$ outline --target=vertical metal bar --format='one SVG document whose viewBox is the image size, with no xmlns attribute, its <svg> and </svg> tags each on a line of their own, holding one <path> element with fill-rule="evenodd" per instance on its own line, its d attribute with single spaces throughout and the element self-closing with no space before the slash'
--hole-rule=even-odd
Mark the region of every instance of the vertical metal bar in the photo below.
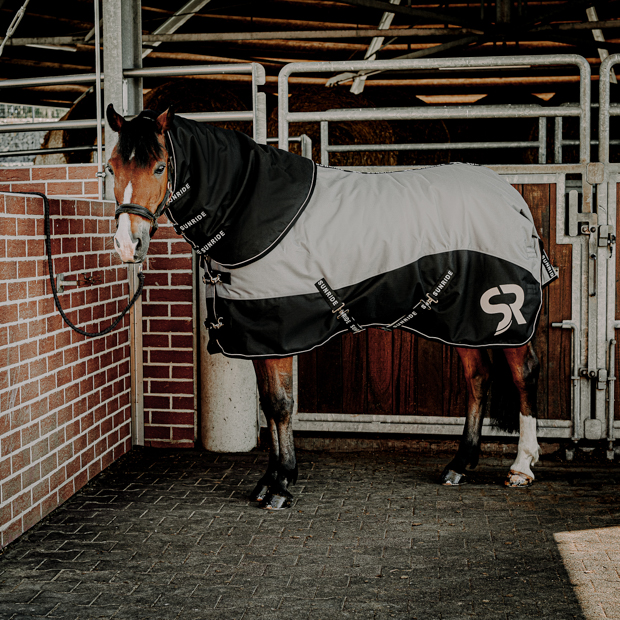
<svg viewBox="0 0 620 620">
<path fill-rule="evenodd" d="M 546 152 L 547 130 L 547 121 L 546 117 L 539 117 L 539 143 L 538 164 L 545 164 L 547 155 Z"/>
<path fill-rule="evenodd" d="M 609 163 L 610 105 L 610 77 L 611 67 L 620 61 L 620 54 L 614 54 L 606 58 L 601 64 L 599 72 L 599 161 L 602 163 Z"/>
<path fill-rule="evenodd" d="M 288 114 L 288 97 L 289 93 L 288 78 L 288 71 L 286 66 L 280 73 L 278 81 L 278 138 L 279 142 L 278 147 L 283 150 L 288 151 L 289 147 L 288 143 L 289 137 Z"/>
<path fill-rule="evenodd" d="M 301 151 L 301 156 L 312 160 L 313 155 L 312 151 L 313 147 L 312 139 L 306 134 L 302 134 L 300 137 Z"/>
<path fill-rule="evenodd" d="M 193 378 L 194 392 L 193 396 L 194 420 L 194 439 L 195 445 L 198 445 L 199 437 L 198 421 L 199 411 L 200 378 L 199 373 L 199 353 L 200 339 L 198 295 L 199 283 L 199 263 L 197 253 L 192 249 L 192 297 L 193 319 L 192 323 L 193 361 Z"/>
<path fill-rule="evenodd" d="M 556 164 L 562 163 L 562 155 L 563 157 L 562 149 L 563 145 L 562 141 L 563 127 L 563 117 L 556 117 L 555 120 L 554 150 L 554 159 Z"/>
<path fill-rule="evenodd" d="M 257 63 L 252 63 L 252 102 L 253 124 L 253 137 L 255 141 L 261 144 L 266 144 L 267 136 L 266 113 L 266 94 L 258 92 L 258 86 L 264 85 L 266 81 L 265 71 L 263 66 Z"/>
<path fill-rule="evenodd" d="M 590 128 L 591 118 L 591 97 L 590 93 L 591 77 L 591 71 L 588 63 L 583 63 L 579 65 L 580 77 L 580 106 L 581 110 L 580 123 L 580 163 L 584 164 L 590 162 L 590 140 L 591 132 Z"/>
<path fill-rule="evenodd" d="M 329 143 L 328 130 L 328 121 L 320 121 L 320 143 L 321 161 L 321 165 L 329 166 L 329 153 L 328 149 Z"/>
<path fill-rule="evenodd" d="M 95 75 L 96 73 L 95 86 L 96 114 L 97 126 L 97 169 L 98 197 L 99 201 L 103 199 L 103 184 L 105 175 L 103 169 L 102 125 L 101 124 L 102 119 L 101 92 L 101 56 L 100 33 L 100 11 L 99 0 L 94 0 L 94 17 L 95 51 Z"/>
</svg>

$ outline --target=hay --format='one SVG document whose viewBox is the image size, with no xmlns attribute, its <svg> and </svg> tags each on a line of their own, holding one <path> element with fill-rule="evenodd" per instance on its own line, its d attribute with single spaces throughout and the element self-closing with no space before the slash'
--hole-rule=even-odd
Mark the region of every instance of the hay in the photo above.
<svg viewBox="0 0 620 620">
<path fill-rule="evenodd" d="M 153 89 L 144 96 L 144 108 L 159 111 L 163 111 L 171 106 L 178 112 L 184 113 L 199 112 L 218 112 L 244 110 L 250 110 L 250 88 L 248 84 L 243 84 L 241 88 L 233 89 L 230 84 L 224 84 L 209 80 L 189 79 L 176 80 L 165 83 Z M 248 135 L 252 136 L 252 124 L 248 122 L 237 122 L 226 121 L 210 124 L 222 128 L 240 131 Z"/>
<path fill-rule="evenodd" d="M 294 112 L 309 111 L 322 111 L 332 109 L 375 107 L 373 102 L 364 96 L 351 94 L 348 90 L 337 88 L 327 88 L 321 85 L 299 85 L 291 88 L 290 111 Z M 330 123 L 330 143 L 335 145 L 350 144 L 379 144 L 394 143 L 394 136 L 391 125 L 384 121 L 363 121 Z M 397 164 L 397 154 L 393 152 L 347 152 L 343 153 L 331 153 L 329 163 L 334 166 L 388 166 Z M 306 134 L 313 140 L 313 160 L 320 163 L 320 123 L 290 123 L 289 132 L 290 137 Z M 268 136 L 277 137 L 277 108 L 270 115 L 268 121 Z M 301 154 L 300 145 L 293 142 L 290 146 L 290 152 Z"/>
<path fill-rule="evenodd" d="M 394 137 L 393 143 L 408 144 L 442 143 L 450 142 L 450 135 L 445 123 L 440 120 L 407 120 L 403 121 L 389 121 Z M 416 97 L 411 87 L 368 87 L 364 91 L 377 107 L 423 107 L 429 105 Z M 399 151 L 397 161 L 398 165 L 422 165 L 429 166 L 442 164 L 450 162 L 451 150 L 418 150 L 416 151 Z"/>
</svg>

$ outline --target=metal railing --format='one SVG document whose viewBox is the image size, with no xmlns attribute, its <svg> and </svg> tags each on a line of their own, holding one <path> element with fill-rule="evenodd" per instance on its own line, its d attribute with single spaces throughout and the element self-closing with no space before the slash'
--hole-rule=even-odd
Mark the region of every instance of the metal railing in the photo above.
<svg viewBox="0 0 620 620">
<path fill-rule="evenodd" d="M 578 117 L 580 121 L 580 164 L 589 162 L 590 124 L 590 68 L 586 59 L 578 55 L 563 55 L 494 57 L 480 58 L 415 59 L 398 60 L 315 63 L 292 63 L 284 67 L 279 74 L 278 85 L 279 124 L 278 131 L 280 148 L 287 149 L 290 122 L 317 122 L 346 121 L 427 119 L 434 120 L 485 118 L 517 118 Z M 470 69 L 488 67 L 527 66 L 576 65 L 580 75 L 580 104 L 576 105 L 548 107 L 528 106 L 465 106 L 456 108 L 451 106 L 420 108 L 347 109 L 306 112 L 290 112 L 288 98 L 289 92 L 288 81 L 291 74 L 372 70 L 423 70 L 453 68 Z M 328 149 L 333 149 L 334 145 L 328 145 Z M 539 119 L 539 128 L 543 122 Z"/>
<path fill-rule="evenodd" d="M 390 144 L 370 144 L 334 145 L 329 143 L 329 121 L 320 121 L 321 165 L 329 165 L 329 153 L 355 152 L 413 151 L 429 151 L 477 149 L 483 150 L 505 148 L 538 148 L 538 164 L 545 164 L 547 155 L 547 130 L 546 117 L 539 116 L 538 130 L 539 138 L 534 141 L 509 141 L 461 142 Z M 420 108 L 393 108 L 407 111 L 401 120 L 411 120 L 420 118 L 414 112 Z M 497 106 L 477 106 L 481 109 L 486 108 L 494 108 Z M 529 107 L 539 109 L 543 106 L 531 105 Z M 392 108 L 384 108 L 376 110 L 388 110 Z M 511 105 L 503 107 L 511 108 Z"/>
<path fill-rule="evenodd" d="M 607 57 L 601 64 L 599 74 L 599 162 L 604 163 L 610 163 L 609 158 L 610 134 L 610 116 L 620 116 L 620 106 L 612 106 L 610 100 L 610 80 L 612 67 L 620 62 L 620 54 L 614 54 Z"/>
</svg>

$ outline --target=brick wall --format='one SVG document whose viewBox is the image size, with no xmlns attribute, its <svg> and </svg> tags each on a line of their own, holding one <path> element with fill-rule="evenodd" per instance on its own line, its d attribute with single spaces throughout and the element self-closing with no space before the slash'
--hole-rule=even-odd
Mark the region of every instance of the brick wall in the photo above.
<svg viewBox="0 0 620 620">
<path fill-rule="evenodd" d="M 145 444 L 156 447 L 193 447 L 195 439 L 195 421 L 193 344 L 192 261 L 191 248 L 162 217 L 159 221 L 160 226 L 151 242 L 145 268 L 145 291 L 143 297 L 143 360 L 145 423 Z"/>
<path fill-rule="evenodd" d="M 42 192 L 49 196 L 76 196 L 94 198 L 98 198 L 98 186 L 96 176 L 97 166 L 90 164 L 76 164 L 60 166 L 51 165 L 45 166 L 29 166 L 0 169 L 0 192 Z"/>
<path fill-rule="evenodd" d="M 55 308 L 49 282 L 44 243 L 43 201 L 36 197 L 0 194 L 0 547 L 6 545 L 69 497 L 95 475 L 130 448 L 130 397 L 128 316 L 114 332 L 102 338 L 86 339 L 66 326 Z M 110 250 L 114 203 L 82 199 L 51 199 L 53 249 L 55 271 L 94 277 L 95 284 L 79 286 L 60 296 L 61 302 L 71 320 L 90 332 L 105 328 L 128 302 L 127 270 Z M 11 170 L 10 174 L 27 173 L 31 180 L 43 175 L 35 167 L 27 170 Z M 65 182 L 72 183 L 70 168 Z M 4 169 L 0 174 L 7 181 L 8 172 Z M 56 172 L 58 167 L 45 167 Z M 53 184 L 47 181 L 46 190 Z"/>
</svg>

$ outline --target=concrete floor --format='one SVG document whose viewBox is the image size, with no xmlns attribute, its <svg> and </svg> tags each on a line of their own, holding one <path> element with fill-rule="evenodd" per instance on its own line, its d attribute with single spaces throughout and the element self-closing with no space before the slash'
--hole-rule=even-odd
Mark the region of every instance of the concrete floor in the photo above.
<svg viewBox="0 0 620 620">
<path fill-rule="evenodd" d="M 607 464 L 562 464 L 551 459 L 537 468 L 537 483 L 529 489 L 505 489 L 502 484 L 509 463 L 485 458 L 466 487 L 444 488 L 435 482 L 447 458 L 403 453 L 299 453 L 300 476 L 292 509 L 270 514 L 245 500 L 266 464 L 266 453 L 223 455 L 191 450 L 176 451 L 137 449 L 126 455 L 0 555 L 0 620 L 31 618 L 80 619 L 276 619 L 385 618 L 427 619 L 620 618 L 620 467 Z"/>
</svg>

